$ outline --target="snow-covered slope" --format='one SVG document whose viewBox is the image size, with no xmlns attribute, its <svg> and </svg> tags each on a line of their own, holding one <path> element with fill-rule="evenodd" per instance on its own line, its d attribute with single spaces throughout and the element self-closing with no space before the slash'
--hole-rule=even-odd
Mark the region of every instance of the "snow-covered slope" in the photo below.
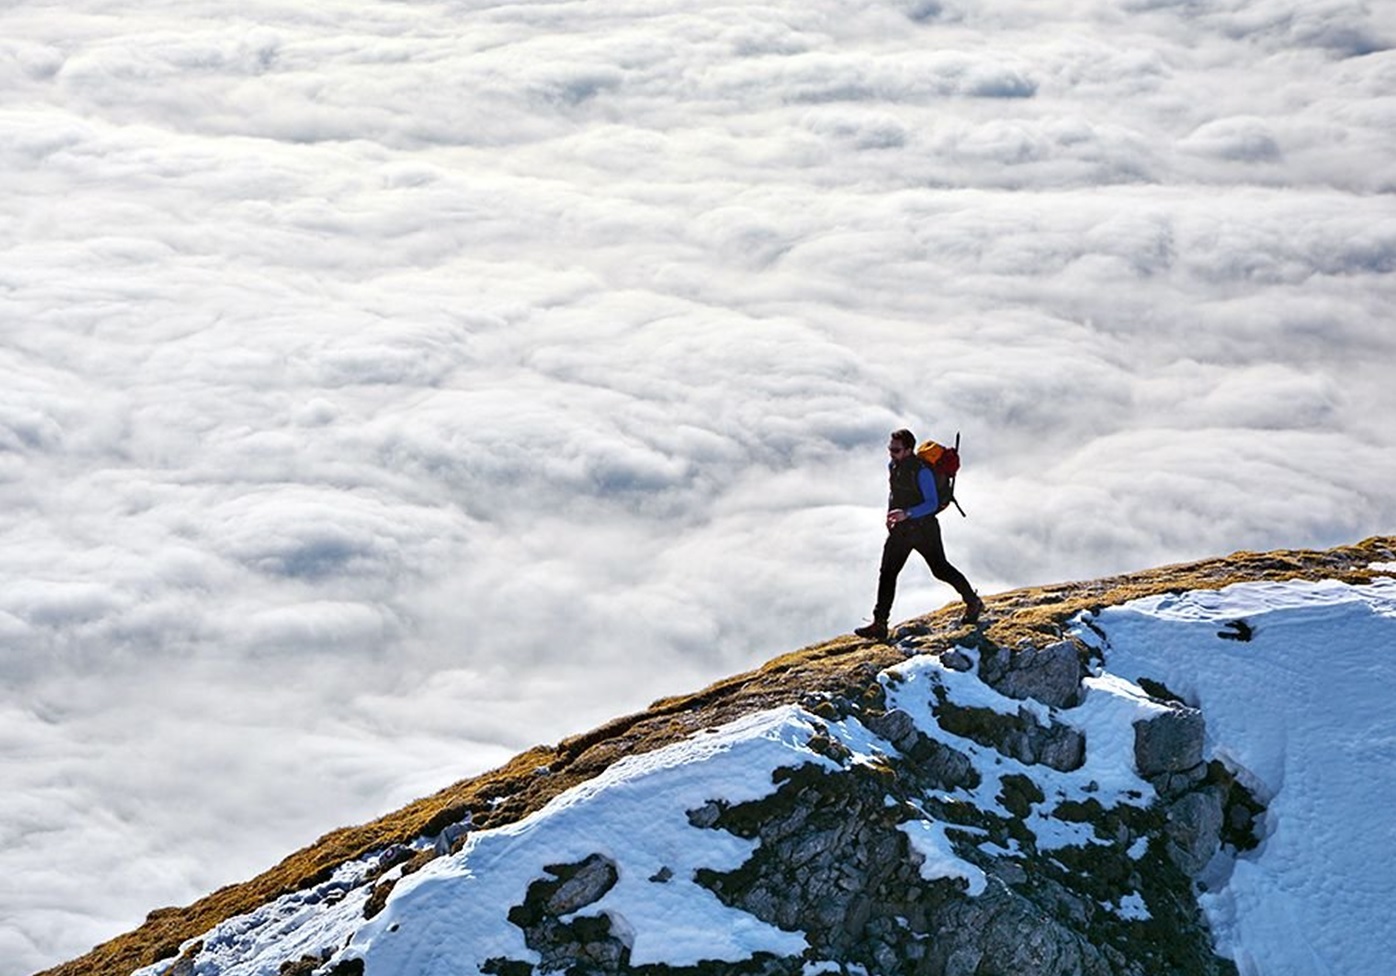
<svg viewBox="0 0 1396 976">
<path fill-rule="evenodd" d="M 1396 711 L 1396 589 L 1389 580 L 1358 588 L 1336 583 L 1262 583 L 1152 598 L 1103 611 L 1091 623 L 1102 639 L 1108 669 L 1124 678 L 1153 677 L 1201 708 L 1208 724 L 1208 749 L 1248 782 L 1267 807 L 1262 847 L 1243 857 L 1215 865 L 1201 900 L 1221 948 L 1236 959 L 1242 972 L 1275 976 L 1323 973 L 1374 974 L 1389 970 L 1396 943 Z M 1249 640 L 1217 639 L 1236 632 L 1234 621 L 1244 622 Z"/>
<path fill-rule="evenodd" d="M 557 971 L 779 973 L 880 972 L 972 973 L 987 956 L 1014 952 L 1033 973 L 1144 973 L 1171 952 L 1197 952 L 1190 970 L 1270 975 L 1381 973 L 1396 949 L 1391 900 L 1396 888 L 1396 713 L 1388 704 L 1396 678 L 1396 581 L 1381 576 L 1359 586 L 1332 580 L 1247 583 L 1147 597 L 1078 614 L 1064 636 L 1081 668 L 1079 690 L 1052 704 L 1022 697 L 1022 683 L 995 679 L 991 646 L 970 630 L 938 653 L 923 653 L 919 631 L 902 640 L 907 659 L 874 675 L 861 701 L 812 697 L 758 711 L 619 762 L 514 824 L 472 831 L 467 824 L 343 865 L 332 879 L 225 922 L 137 975 L 262 976 L 296 973 L 420 976 Z M 1174 752 L 1201 751 L 1169 768 L 1154 765 L 1146 733 L 1200 715 L 1198 742 L 1168 741 Z M 1177 948 L 1194 937 L 1202 950 Z"/>
</svg>

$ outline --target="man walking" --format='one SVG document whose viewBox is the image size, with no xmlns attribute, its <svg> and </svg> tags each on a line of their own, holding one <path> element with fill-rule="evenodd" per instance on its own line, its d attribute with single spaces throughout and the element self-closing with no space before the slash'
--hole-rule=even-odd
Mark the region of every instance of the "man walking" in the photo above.
<svg viewBox="0 0 1396 976">
<path fill-rule="evenodd" d="M 889 444 L 889 498 L 886 524 L 888 532 L 881 559 L 877 597 L 872 624 L 853 630 L 857 636 L 884 641 L 888 635 L 888 623 L 898 577 L 912 551 L 920 553 L 935 577 L 951 585 L 966 603 L 962 623 L 974 624 L 985 606 L 963 574 L 947 561 L 936 514 L 939 504 L 934 474 L 915 454 L 916 437 L 908 430 L 901 429 L 891 433 Z"/>
</svg>

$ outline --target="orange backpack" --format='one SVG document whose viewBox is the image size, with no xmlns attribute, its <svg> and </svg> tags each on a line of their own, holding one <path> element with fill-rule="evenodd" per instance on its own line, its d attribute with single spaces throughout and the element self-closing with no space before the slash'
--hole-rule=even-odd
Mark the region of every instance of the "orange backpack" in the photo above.
<svg viewBox="0 0 1396 976">
<path fill-rule="evenodd" d="M 962 516 L 966 514 L 954 496 L 956 476 L 960 468 L 959 446 L 960 442 L 960 435 L 957 431 L 954 447 L 948 447 L 931 440 L 923 441 L 916 447 L 915 455 L 934 473 L 938 499 L 937 514 L 953 503 Z"/>
</svg>

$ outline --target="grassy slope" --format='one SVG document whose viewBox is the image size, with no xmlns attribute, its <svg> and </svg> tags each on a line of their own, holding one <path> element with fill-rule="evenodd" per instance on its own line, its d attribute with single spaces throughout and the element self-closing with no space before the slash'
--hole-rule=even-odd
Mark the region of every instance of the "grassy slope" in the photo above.
<svg viewBox="0 0 1396 976">
<path fill-rule="evenodd" d="M 900 648 L 844 636 L 775 658 L 756 670 L 724 679 L 695 694 L 662 699 L 642 713 L 621 717 L 587 733 L 526 751 L 500 768 L 456 784 L 368 824 L 335 830 L 250 881 L 225 887 L 186 907 L 155 910 L 141 927 L 38 976 L 117 976 L 176 954 L 181 943 L 228 918 L 327 878 L 339 864 L 376 848 L 436 833 L 469 812 L 477 829 L 522 819 L 565 789 L 594 776 L 624 756 L 651 750 L 751 711 L 821 693 L 858 697 L 879 671 L 905 658 L 907 645 L 930 653 L 976 636 L 958 624 L 959 604 L 903 624 Z M 989 597 L 986 623 L 977 637 L 1005 646 L 1051 641 L 1075 613 L 1161 592 L 1215 588 L 1242 581 L 1335 578 L 1359 583 L 1370 578 L 1368 563 L 1396 561 L 1396 535 L 1324 551 L 1292 550 L 1234 555 L 1091 581 L 1023 589 Z"/>
</svg>

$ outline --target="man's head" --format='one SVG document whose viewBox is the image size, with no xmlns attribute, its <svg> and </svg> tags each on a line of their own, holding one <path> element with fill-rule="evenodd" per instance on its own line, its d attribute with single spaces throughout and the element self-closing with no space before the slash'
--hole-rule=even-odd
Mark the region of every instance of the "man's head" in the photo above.
<svg viewBox="0 0 1396 976">
<path fill-rule="evenodd" d="M 915 447 L 916 441 L 912 432 L 906 429 L 900 429 L 891 433 L 888 446 L 889 454 L 895 459 L 899 460 L 913 451 Z"/>
</svg>

